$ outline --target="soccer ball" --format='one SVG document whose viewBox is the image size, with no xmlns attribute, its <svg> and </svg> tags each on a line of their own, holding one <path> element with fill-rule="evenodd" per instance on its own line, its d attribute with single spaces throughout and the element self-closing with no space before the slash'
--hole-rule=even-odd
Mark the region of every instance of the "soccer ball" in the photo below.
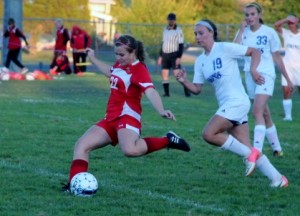
<svg viewBox="0 0 300 216">
<path fill-rule="evenodd" d="M 33 81 L 31 80 L 35 80 L 35 78 L 33 74 L 34 73 L 29 73 L 24 76 L 26 76 L 26 80 Z"/>
<path fill-rule="evenodd" d="M 86 172 L 82 172 L 77 174 L 71 179 L 70 186 L 71 193 L 75 195 L 75 196 L 79 196 L 88 197 L 93 195 L 97 192 L 98 188 L 98 184 L 97 180 L 93 174 Z"/>
</svg>

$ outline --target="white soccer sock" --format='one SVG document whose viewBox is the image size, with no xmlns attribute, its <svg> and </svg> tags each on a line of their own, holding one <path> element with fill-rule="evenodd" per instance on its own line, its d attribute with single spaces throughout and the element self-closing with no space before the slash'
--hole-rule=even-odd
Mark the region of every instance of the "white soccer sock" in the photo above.
<svg viewBox="0 0 300 216">
<path fill-rule="evenodd" d="M 229 135 L 227 139 L 223 145 L 222 144 L 221 149 L 230 151 L 243 157 L 248 157 L 248 156 L 251 152 L 250 148 L 240 142 L 231 135 Z"/>
<path fill-rule="evenodd" d="M 262 152 L 264 141 L 265 136 L 266 132 L 266 128 L 265 125 L 256 125 L 254 129 L 254 137 L 253 146 L 261 152 Z"/>
<path fill-rule="evenodd" d="M 278 181 L 282 178 L 282 174 L 272 165 L 268 158 L 264 155 L 262 155 L 256 162 L 256 167 L 260 170 L 262 174 L 269 178 L 272 182 Z"/>
<path fill-rule="evenodd" d="M 291 118 L 292 116 L 292 99 L 287 99 L 283 100 L 283 106 L 285 114 L 285 118 Z"/>
<path fill-rule="evenodd" d="M 266 135 L 267 139 L 273 150 L 274 151 L 282 151 L 282 150 L 279 140 L 277 132 L 277 130 L 274 124 L 272 126 L 266 129 Z"/>
</svg>

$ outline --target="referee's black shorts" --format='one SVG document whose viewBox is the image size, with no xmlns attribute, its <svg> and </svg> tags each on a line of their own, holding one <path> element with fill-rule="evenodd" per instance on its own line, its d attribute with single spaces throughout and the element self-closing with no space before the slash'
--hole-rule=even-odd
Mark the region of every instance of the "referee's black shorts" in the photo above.
<svg viewBox="0 0 300 216">
<path fill-rule="evenodd" d="M 178 56 L 178 53 L 176 52 L 172 53 L 163 53 L 162 56 L 162 69 L 178 69 L 182 66 L 179 65 L 176 65 L 176 60 Z"/>
</svg>

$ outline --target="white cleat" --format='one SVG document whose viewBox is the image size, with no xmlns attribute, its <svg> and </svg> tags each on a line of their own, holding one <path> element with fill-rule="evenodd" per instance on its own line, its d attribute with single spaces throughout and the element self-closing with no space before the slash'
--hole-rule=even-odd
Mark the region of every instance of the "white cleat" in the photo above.
<svg viewBox="0 0 300 216">
<path fill-rule="evenodd" d="M 275 187 L 280 188 L 284 188 L 288 186 L 288 179 L 284 176 L 283 175 L 279 181 L 275 181 L 270 184 L 270 187 L 277 188 Z"/>
<path fill-rule="evenodd" d="M 23 69 L 22 67 L 21 73 L 23 74 L 27 74 L 25 73 L 29 72 L 29 69 L 25 67 Z"/>
<path fill-rule="evenodd" d="M 283 121 L 292 121 L 292 117 L 285 117 L 284 116 Z"/>
<path fill-rule="evenodd" d="M 251 148 L 251 152 L 249 156 L 247 157 L 245 161 L 246 167 L 245 176 L 248 176 L 252 174 L 255 168 L 257 159 L 260 157 L 260 152 L 255 148 Z"/>
</svg>

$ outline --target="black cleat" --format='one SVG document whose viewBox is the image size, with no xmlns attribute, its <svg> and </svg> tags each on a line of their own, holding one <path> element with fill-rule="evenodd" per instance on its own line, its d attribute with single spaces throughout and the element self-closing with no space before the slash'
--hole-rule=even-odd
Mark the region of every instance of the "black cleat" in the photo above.
<svg viewBox="0 0 300 216">
<path fill-rule="evenodd" d="M 176 149 L 188 152 L 190 151 L 190 147 L 188 143 L 182 138 L 176 134 L 172 131 L 169 131 L 166 135 L 169 140 L 169 143 L 167 147 L 172 149 Z"/>
<path fill-rule="evenodd" d="M 70 187 L 70 183 L 64 184 L 66 183 L 61 183 L 62 187 L 61 189 L 63 192 L 70 193 L 71 192 Z"/>
</svg>

